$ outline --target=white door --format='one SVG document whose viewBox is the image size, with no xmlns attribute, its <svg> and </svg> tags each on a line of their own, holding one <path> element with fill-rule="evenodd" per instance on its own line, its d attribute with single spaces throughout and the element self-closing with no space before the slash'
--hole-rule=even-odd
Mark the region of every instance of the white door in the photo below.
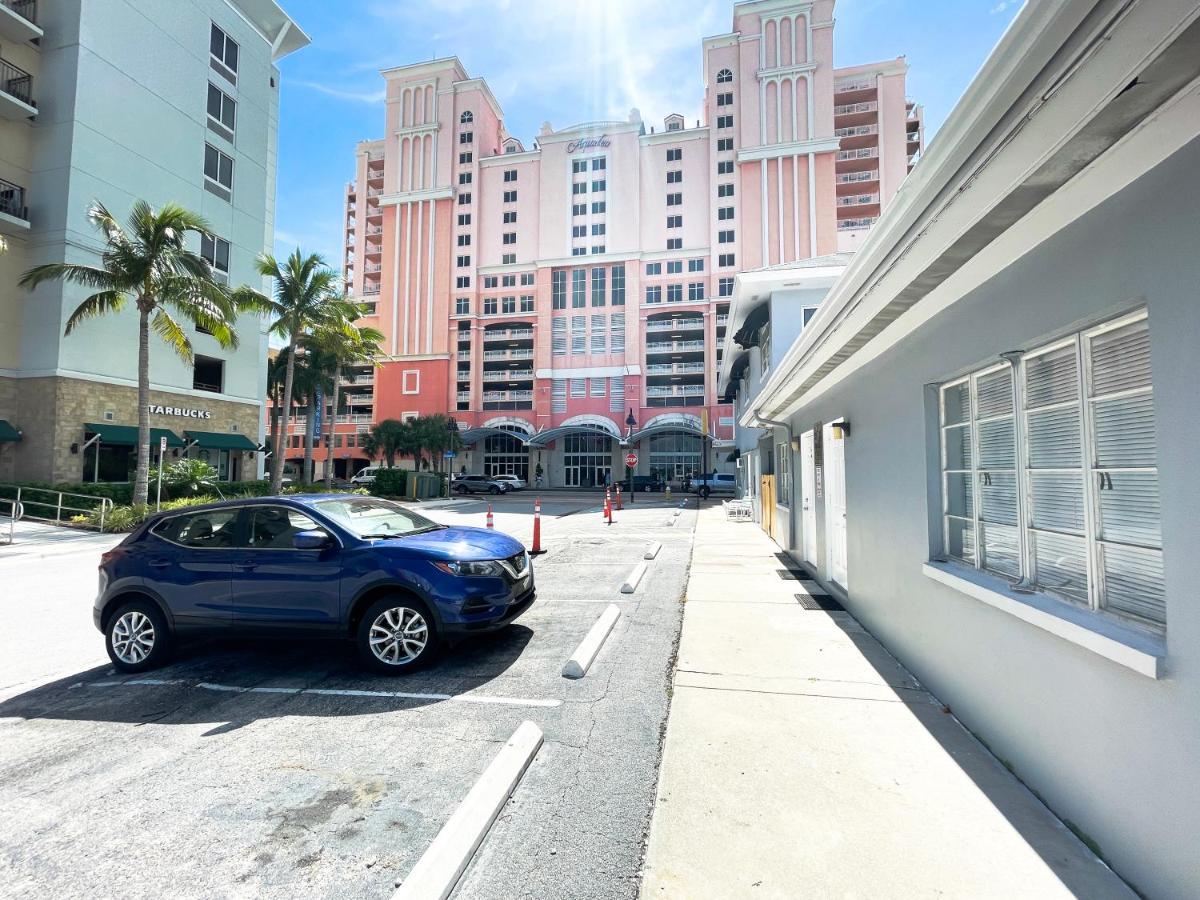
<svg viewBox="0 0 1200 900">
<path fill-rule="evenodd" d="M 815 484 L 815 431 L 811 429 L 801 435 L 802 526 L 803 532 L 803 559 L 814 566 L 818 565 L 817 554 Z"/>
<path fill-rule="evenodd" d="M 847 552 L 844 448 L 842 438 L 835 439 L 833 425 L 827 423 L 823 430 L 823 446 L 825 509 L 825 526 L 827 553 L 827 568 L 831 579 L 843 588 L 847 588 Z"/>
</svg>

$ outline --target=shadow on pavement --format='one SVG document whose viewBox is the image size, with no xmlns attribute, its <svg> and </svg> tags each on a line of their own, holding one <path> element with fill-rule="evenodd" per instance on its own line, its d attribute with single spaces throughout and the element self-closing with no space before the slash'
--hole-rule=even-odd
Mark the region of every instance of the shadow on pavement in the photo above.
<svg viewBox="0 0 1200 900">
<path fill-rule="evenodd" d="M 519 659 L 534 633 L 518 623 L 497 632 L 473 637 L 447 649 L 429 667 L 402 676 L 377 675 L 361 667 L 350 642 L 307 639 L 209 639 L 181 643 L 171 664 L 136 676 L 119 673 L 107 665 L 81 671 L 0 702 L 0 718 L 47 719 L 113 723 L 175 725 L 222 723 L 204 736 L 231 731 L 258 720 L 286 716 L 340 717 L 369 715 L 423 707 L 478 688 L 504 674 Z M 297 689 L 330 693 L 297 693 Z"/>
</svg>

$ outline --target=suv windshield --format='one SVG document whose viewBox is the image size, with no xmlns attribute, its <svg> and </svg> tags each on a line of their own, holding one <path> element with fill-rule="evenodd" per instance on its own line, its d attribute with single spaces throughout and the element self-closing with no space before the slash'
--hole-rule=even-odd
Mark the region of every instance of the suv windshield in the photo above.
<svg viewBox="0 0 1200 900">
<path fill-rule="evenodd" d="M 342 497 L 335 499 L 321 501 L 316 504 L 320 511 L 336 521 L 342 526 L 361 538 L 385 538 L 402 536 L 430 531 L 446 527 L 438 524 L 396 503 L 382 499 L 366 497 Z"/>
</svg>

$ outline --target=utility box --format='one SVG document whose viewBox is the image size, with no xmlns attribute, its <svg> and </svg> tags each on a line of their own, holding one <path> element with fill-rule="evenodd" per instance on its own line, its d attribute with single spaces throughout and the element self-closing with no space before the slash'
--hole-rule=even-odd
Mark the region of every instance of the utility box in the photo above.
<svg viewBox="0 0 1200 900">
<path fill-rule="evenodd" d="M 410 472 L 407 479 L 407 489 L 406 494 L 409 499 L 434 499 L 439 497 L 441 486 L 439 477 L 435 473 L 423 472 Z"/>
</svg>

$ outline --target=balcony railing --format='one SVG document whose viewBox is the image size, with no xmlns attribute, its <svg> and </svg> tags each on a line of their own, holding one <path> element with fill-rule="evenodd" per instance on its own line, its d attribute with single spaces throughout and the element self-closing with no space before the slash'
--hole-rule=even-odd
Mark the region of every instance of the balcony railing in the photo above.
<svg viewBox="0 0 1200 900">
<path fill-rule="evenodd" d="M 859 79 L 848 79 L 843 81 L 835 82 L 835 94 L 874 88 L 876 86 L 874 80 L 869 78 L 861 78 Z"/>
<path fill-rule="evenodd" d="M 666 320 L 648 320 L 646 324 L 646 331 L 669 331 L 699 329 L 703 329 L 703 318 L 692 316 Z"/>
<path fill-rule="evenodd" d="M 458 391 L 457 394 L 457 401 L 460 402 L 469 403 L 470 399 L 470 391 Z"/>
<path fill-rule="evenodd" d="M 518 340 L 533 339 L 533 328 L 510 328 L 508 329 L 493 329 L 484 331 L 484 341 L 497 340 Z"/>
<path fill-rule="evenodd" d="M 834 112 L 835 116 L 846 115 L 877 111 L 879 104 L 875 101 L 867 101 L 863 102 L 838 105 L 834 107 Z"/>
<path fill-rule="evenodd" d="M 729 316 L 728 314 L 718 314 L 716 317 L 716 321 L 715 323 L 717 327 L 722 327 L 726 326 L 728 322 Z"/>
<path fill-rule="evenodd" d="M 379 264 L 369 264 L 364 266 L 363 273 L 368 275 L 372 274 L 377 274 L 381 272 L 382 266 Z"/>
<path fill-rule="evenodd" d="M 871 227 L 877 220 L 877 217 L 868 216 L 864 217 L 839 219 L 837 223 L 838 230 L 849 230 L 867 228 Z"/>
<path fill-rule="evenodd" d="M 373 286 L 369 285 L 364 285 L 362 293 L 365 296 L 378 296 L 380 293 L 380 288 L 377 284 Z"/>
<path fill-rule="evenodd" d="M 878 169 L 874 170 L 867 170 L 845 173 L 841 173 L 836 176 L 836 182 L 840 184 L 866 182 L 878 180 Z"/>
<path fill-rule="evenodd" d="M 510 391 L 487 391 L 483 392 L 483 402 L 499 402 L 510 401 L 533 400 L 533 390 L 512 390 Z"/>
<path fill-rule="evenodd" d="M 375 235 L 380 235 L 384 232 L 382 226 L 373 226 L 366 229 L 366 233 L 368 236 Z"/>
<path fill-rule="evenodd" d="M 483 381 L 512 381 L 529 380 L 533 378 L 533 369 L 516 369 L 512 370 L 486 371 L 483 374 Z"/>
<path fill-rule="evenodd" d="M 878 126 L 873 124 L 868 125 L 850 126 L 834 129 L 835 136 L 842 137 L 849 137 L 870 135 L 878 133 Z"/>
<path fill-rule="evenodd" d="M 647 397 L 695 396 L 702 396 L 705 391 L 704 385 L 686 385 L 660 386 L 648 385 L 645 389 Z"/>
<path fill-rule="evenodd" d="M 368 198 L 377 198 L 383 193 L 382 188 L 368 188 L 366 194 Z"/>
<path fill-rule="evenodd" d="M 0 90 L 30 106 L 36 107 L 33 97 L 32 86 L 32 75 L 0 57 Z"/>
<path fill-rule="evenodd" d="M 674 352 L 686 350 L 703 350 L 706 343 L 702 340 L 691 340 L 686 341 L 647 343 L 646 348 L 647 353 L 657 353 Z"/>
<path fill-rule="evenodd" d="M 705 364 L 702 362 L 692 362 L 690 363 L 664 364 L 648 364 L 645 368 L 647 375 L 667 375 L 701 373 L 705 370 Z"/>
<path fill-rule="evenodd" d="M 531 359 L 534 351 L 530 348 L 517 348 L 515 349 L 485 350 L 483 354 L 484 360 L 525 359 Z"/>
<path fill-rule="evenodd" d="M 472 355 L 470 350 L 459 350 L 457 356 L 458 360 L 464 360 L 469 361 Z"/>
<path fill-rule="evenodd" d="M 25 189 L 15 184 L 0 179 L 0 212 L 16 218 L 28 221 L 28 214 L 26 206 Z"/>
<path fill-rule="evenodd" d="M 871 194 L 849 195 L 837 198 L 837 205 L 842 206 L 870 205 L 879 203 L 879 193 L 869 193 Z"/>
<path fill-rule="evenodd" d="M 871 158 L 878 156 L 878 148 L 874 147 L 838 151 L 837 158 L 838 161 Z"/>
<path fill-rule="evenodd" d="M 343 376 L 341 383 L 351 385 L 372 385 L 376 382 L 373 374 L 360 374 L 351 376 Z"/>
</svg>

